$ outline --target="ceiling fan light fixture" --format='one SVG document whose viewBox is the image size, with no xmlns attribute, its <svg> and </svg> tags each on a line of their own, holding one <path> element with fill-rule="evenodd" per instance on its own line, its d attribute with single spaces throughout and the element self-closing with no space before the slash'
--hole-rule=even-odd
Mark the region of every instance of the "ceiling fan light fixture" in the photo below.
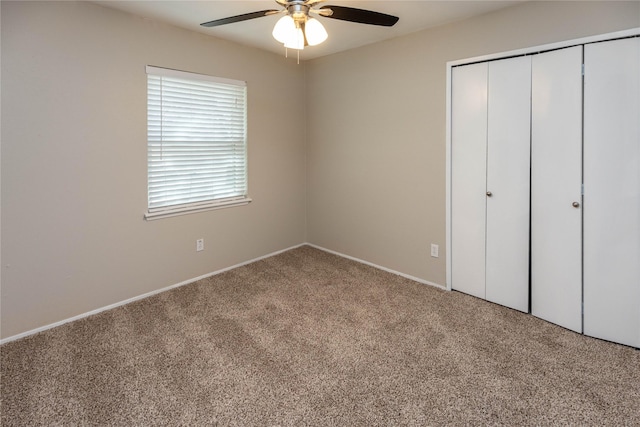
<svg viewBox="0 0 640 427">
<path fill-rule="evenodd" d="M 319 44 L 325 41 L 328 36 L 327 32 L 322 24 L 317 19 L 313 18 L 309 18 L 305 24 L 305 33 L 307 41 L 310 46 L 314 46 Z"/>
<path fill-rule="evenodd" d="M 292 38 L 296 31 L 296 26 L 294 21 L 292 17 L 288 15 L 285 15 L 277 21 L 272 32 L 274 38 L 281 43 L 286 43 Z"/>
</svg>

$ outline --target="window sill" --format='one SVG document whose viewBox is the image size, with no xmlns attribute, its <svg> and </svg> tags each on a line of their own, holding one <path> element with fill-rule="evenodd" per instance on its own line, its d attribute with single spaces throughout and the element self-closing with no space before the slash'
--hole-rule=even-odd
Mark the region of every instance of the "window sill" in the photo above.
<svg viewBox="0 0 640 427">
<path fill-rule="evenodd" d="M 171 217 L 190 214 L 207 211 L 227 208 L 249 204 L 253 200 L 247 197 L 216 202 L 209 202 L 173 208 L 160 209 L 145 213 L 144 219 L 148 221 Z"/>
</svg>

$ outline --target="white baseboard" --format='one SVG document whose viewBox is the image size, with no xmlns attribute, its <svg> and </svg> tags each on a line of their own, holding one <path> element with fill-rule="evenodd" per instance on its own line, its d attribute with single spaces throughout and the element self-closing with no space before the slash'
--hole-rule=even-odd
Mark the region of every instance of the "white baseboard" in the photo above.
<svg viewBox="0 0 640 427">
<path fill-rule="evenodd" d="M 281 253 L 307 245 L 326 252 L 370 266 L 420 283 L 447 290 L 444 286 L 431 282 L 403 273 L 360 259 L 315 245 L 308 243 L 302 243 L 297 245 L 237 264 L 172 285 L 137 296 L 87 312 L 56 322 L 5 338 L 0 340 L 0 345 L 13 341 L 75 321 L 115 308 L 164 292 L 234 269 L 246 265 L 277 255 Z"/>
<path fill-rule="evenodd" d="M 309 243 L 305 243 L 307 245 L 326 252 L 348 259 L 394 274 L 422 284 L 424 284 L 447 290 L 445 286 L 432 282 L 413 276 L 391 269 L 354 257 L 338 252 L 324 248 L 320 246 Z"/>
<path fill-rule="evenodd" d="M 237 264 L 178 283 L 137 296 L 84 313 L 56 322 L 40 327 L 18 334 L 0 340 L 0 345 L 16 340 L 81 319 L 115 308 L 176 288 L 231 270 L 242 266 L 256 262 L 305 245 L 307 243 L 302 243 L 297 245 Z"/>
</svg>

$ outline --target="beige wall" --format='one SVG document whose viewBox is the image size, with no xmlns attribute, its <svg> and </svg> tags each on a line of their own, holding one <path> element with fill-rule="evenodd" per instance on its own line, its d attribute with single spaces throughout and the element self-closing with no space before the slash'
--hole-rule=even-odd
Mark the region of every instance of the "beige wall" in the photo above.
<svg viewBox="0 0 640 427">
<path fill-rule="evenodd" d="M 89 3 L 2 2 L 2 168 L 2 258 L 1 317 L 2 337 L 8 337 L 304 242 L 305 238 L 305 133 L 304 116 L 283 126 L 281 111 L 304 111 L 304 68 L 279 56 L 142 19 Z M 142 219 L 146 208 L 146 64 L 248 81 L 249 189 L 253 201 L 251 205 L 148 222 Z M 195 239 L 205 238 L 205 252 L 195 252 Z"/>
<path fill-rule="evenodd" d="M 436 284 L 445 285 L 445 120 L 446 82 L 445 65 L 447 61 L 522 48 L 636 27 L 640 27 L 640 2 L 531 2 L 508 8 L 472 19 L 307 62 L 307 192 L 307 240 L 311 243 L 393 269 Z M 440 258 L 430 258 L 430 243 L 440 244 Z"/>
</svg>

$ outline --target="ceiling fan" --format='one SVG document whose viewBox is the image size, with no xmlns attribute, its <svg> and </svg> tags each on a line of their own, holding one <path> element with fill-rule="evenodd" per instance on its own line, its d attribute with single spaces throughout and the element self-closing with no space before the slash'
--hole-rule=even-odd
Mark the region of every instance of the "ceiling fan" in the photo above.
<svg viewBox="0 0 640 427">
<path fill-rule="evenodd" d="M 274 0 L 283 8 L 258 11 L 215 20 L 199 24 L 205 27 L 213 27 L 278 14 L 285 14 L 276 24 L 272 33 L 275 39 L 284 44 L 286 48 L 301 50 L 308 45 L 313 46 L 322 43 L 328 36 L 326 31 L 320 22 L 310 15 L 317 15 L 323 17 L 358 23 L 390 27 L 394 25 L 400 18 L 379 12 L 348 7 L 323 5 L 324 6 L 315 7 L 326 0 Z"/>
</svg>

